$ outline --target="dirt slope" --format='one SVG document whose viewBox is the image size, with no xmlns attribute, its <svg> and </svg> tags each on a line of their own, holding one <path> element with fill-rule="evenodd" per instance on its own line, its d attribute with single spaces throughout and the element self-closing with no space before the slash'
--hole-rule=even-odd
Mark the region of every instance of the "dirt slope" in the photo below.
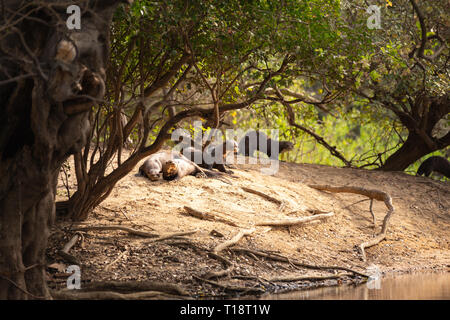
<svg viewBox="0 0 450 320">
<path fill-rule="evenodd" d="M 383 172 L 337 168 L 318 165 L 281 163 L 279 172 L 272 176 L 261 174 L 259 165 L 238 165 L 231 186 L 215 179 L 203 179 L 190 176 L 174 182 L 152 182 L 142 177 L 135 176 L 138 167 L 117 184 L 110 197 L 98 207 L 84 225 L 121 225 L 161 234 L 195 230 L 199 232 L 185 237 L 200 247 L 210 249 L 230 238 L 241 228 L 250 228 L 259 222 L 290 217 L 310 216 L 309 209 L 335 212 L 334 216 L 320 223 L 290 227 L 257 227 L 252 235 L 241 240 L 239 246 L 273 252 L 310 264 L 343 266 L 363 271 L 373 263 L 384 272 L 405 272 L 424 269 L 450 269 L 450 184 L 394 172 Z M 146 279 L 160 280 L 183 284 L 189 287 L 193 295 L 218 293 L 213 287 L 196 282 L 192 275 L 200 276 L 211 270 L 222 270 L 225 266 L 193 248 L 160 242 L 148 244 L 148 240 L 119 231 L 86 232 L 84 242 L 70 251 L 82 262 L 82 281 Z M 347 193 L 333 194 L 311 189 L 307 184 L 347 185 L 378 189 L 391 195 L 395 209 L 385 241 L 367 250 L 367 262 L 363 262 L 355 246 L 371 238 L 379 230 L 386 211 L 385 203 L 374 201 L 377 228 L 373 229 L 368 200 L 356 203 L 366 197 Z M 234 274 L 255 276 L 265 278 L 281 274 L 311 274 L 311 270 L 303 270 L 257 258 L 227 252 L 227 256 L 236 261 Z M 49 262 L 62 261 L 55 253 L 74 233 L 66 232 L 67 225 L 59 224 L 52 237 L 52 247 L 48 253 Z M 207 221 L 185 215 L 184 205 L 209 213 L 236 223 L 239 227 L 215 221 Z M 274 203 L 241 189 L 246 186 L 286 202 L 283 211 Z M 225 237 L 217 237 L 210 233 L 214 230 Z M 62 184 L 58 190 L 62 195 L 64 191 Z"/>
</svg>

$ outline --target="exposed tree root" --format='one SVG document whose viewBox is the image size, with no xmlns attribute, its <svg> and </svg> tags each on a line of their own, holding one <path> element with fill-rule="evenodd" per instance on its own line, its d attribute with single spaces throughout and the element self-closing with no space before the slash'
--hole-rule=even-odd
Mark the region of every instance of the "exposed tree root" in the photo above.
<svg viewBox="0 0 450 320">
<path fill-rule="evenodd" d="M 219 252 L 223 250 L 228 247 L 233 245 L 240 241 L 244 236 L 249 235 L 255 231 L 254 227 L 253 229 L 244 230 L 240 230 L 233 238 L 220 244 L 213 249 L 213 253 L 217 254 Z"/>
<path fill-rule="evenodd" d="M 145 300 L 149 299 L 160 300 L 167 300 L 186 299 L 186 297 L 179 296 L 167 294 L 162 292 L 154 291 L 149 291 L 130 293 L 125 294 L 116 292 L 108 291 L 81 292 L 77 290 L 72 290 L 68 291 L 53 291 L 51 294 L 53 299 L 60 300 Z"/>
<path fill-rule="evenodd" d="M 267 279 L 266 280 L 266 281 L 271 282 L 285 282 L 306 281 L 319 281 L 333 279 L 337 279 L 342 278 L 348 276 L 352 276 L 352 274 L 336 274 L 338 275 L 315 276 L 307 275 L 303 275 L 297 276 L 299 275 L 283 276 L 275 277 Z"/>
<path fill-rule="evenodd" d="M 208 252 L 208 256 L 209 256 L 213 258 L 220 261 L 226 266 L 232 266 L 233 264 L 232 262 L 224 257 L 213 252 Z"/>
<path fill-rule="evenodd" d="M 179 286 L 175 284 L 153 281 L 105 281 L 103 282 L 94 282 L 87 284 L 83 287 L 83 291 L 111 291 L 123 293 L 138 292 L 156 291 L 171 294 L 185 296 L 189 294 L 183 289 Z"/>
<path fill-rule="evenodd" d="M 362 256 L 363 261 L 366 261 L 365 247 L 366 248 L 373 246 L 379 243 L 385 239 L 391 216 L 394 211 L 394 209 L 391 196 L 387 193 L 379 190 L 367 189 L 359 187 L 347 186 L 340 186 L 336 187 L 325 185 L 309 185 L 309 187 L 313 188 L 318 190 L 331 192 L 336 193 L 341 193 L 341 192 L 358 194 L 366 196 L 371 199 L 370 209 L 375 223 L 375 217 L 372 210 L 372 203 L 373 199 L 383 201 L 388 209 L 388 210 L 383 221 L 381 232 L 377 236 L 370 240 L 362 243 L 359 246 L 359 250 Z"/>
<path fill-rule="evenodd" d="M 137 235 L 143 237 L 145 237 L 156 238 L 160 236 L 158 234 L 146 232 L 126 227 L 122 226 L 116 226 L 113 225 L 109 226 L 96 226 L 76 227 L 72 228 L 72 230 L 81 231 L 93 231 L 97 230 L 101 231 L 110 230 L 116 230 L 125 231 L 129 233 L 130 234 Z"/>
<path fill-rule="evenodd" d="M 231 266 L 228 268 L 223 270 L 215 271 L 210 271 L 203 276 L 203 278 L 208 280 L 212 278 L 216 278 L 228 276 L 229 275 L 234 271 L 234 267 L 232 266 Z"/>
<path fill-rule="evenodd" d="M 260 294 L 265 292 L 265 290 L 261 288 L 255 287 L 244 287 L 232 285 L 227 285 L 223 284 L 210 280 L 198 277 L 194 275 L 193 274 L 193 278 L 210 284 L 221 288 L 227 291 L 238 291 L 244 293 L 253 293 Z"/>
<path fill-rule="evenodd" d="M 243 190 L 249 193 L 251 193 L 259 196 L 267 200 L 275 203 L 275 204 L 279 205 L 279 210 L 283 210 L 285 206 L 285 202 L 275 198 L 260 191 L 255 190 L 247 187 L 241 187 L 242 189 Z"/>
<path fill-rule="evenodd" d="M 319 214 L 311 216 L 305 217 L 295 218 L 291 218 L 275 221 L 268 221 L 257 223 L 256 226 L 290 226 L 307 223 L 316 220 L 324 219 L 332 216 L 335 214 L 332 212 L 328 212 L 330 213 Z"/>
<path fill-rule="evenodd" d="M 207 220 L 211 221 L 220 222 L 230 225 L 230 226 L 239 227 L 235 222 L 219 217 L 210 213 L 202 212 L 192 208 L 188 206 L 184 206 L 185 212 L 189 215 L 203 220 Z"/>
<path fill-rule="evenodd" d="M 178 238 L 182 236 L 194 234 L 195 233 L 199 231 L 197 230 L 191 230 L 193 231 L 179 232 L 178 232 L 159 237 L 145 242 L 145 243 L 149 243 L 161 241 L 173 238 Z"/>
<path fill-rule="evenodd" d="M 349 268 L 337 266 L 328 266 L 312 265 L 303 263 L 296 261 L 284 256 L 277 254 L 268 253 L 260 251 L 248 249 L 240 247 L 234 247 L 229 249 L 234 252 L 242 252 L 247 254 L 250 253 L 256 256 L 263 257 L 272 260 L 282 262 L 289 263 L 295 266 L 305 268 L 319 270 L 340 270 L 349 272 L 363 277 L 368 278 L 369 276 L 363 273 Z"/>
</svg>

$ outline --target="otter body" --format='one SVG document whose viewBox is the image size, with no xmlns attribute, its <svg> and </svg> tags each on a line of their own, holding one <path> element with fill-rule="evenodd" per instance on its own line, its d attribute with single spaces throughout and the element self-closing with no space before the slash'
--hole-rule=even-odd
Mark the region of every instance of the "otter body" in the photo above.
<svg viewBox="0 0 450 320">
<path fill-rule="evenodd" d="M 217 154 L 222 154 L 222 157 L 220 157 L 219 161 L 211 161 L 213 163 L 209 163 L 210 161 L 205 161 L 204 155 L 202 151 L 193 147 L 190 147 L 183 150 L 183 154 L 192 161 L 198 160 L 202 162 L 197 164 L 201 167 L 211 170 L 214 168 L 222 172 L 233 174 L 233 172 L 225 168 L 225 164 L 227 155 L 231 152 L 237 155 L 238 149 L 238 143 L 233 140 L 228 140 L 221 144 L 208 148 L 206 154 L 214 160 Z"/>
<path fill-rule="evenodd" d="M 141 165 L 139 169 L 139 173 L 153 181 L 159 180 L 160 176 L 162 172 L 163 166 L 166 162 L 176 159 L 183 159 L 188 160 L 182 155 L 176 152 L 168 151 L 160 151 L 149 156 L 145 162 Z"/>
<path fill-rule="evenodd" d="M 141 166 L 138 173 L 154 181 L 160 180 L 161 172 L 164 180 L 178 180 L 188 175 L 208 177 L 220 178 L 221 173 L 217 173 L 206 169 L 202 169 L 196 164 L 178 152 L 170 151 L 163 151 L 150 155 L 147 159 Z"/>
<path fill-rule="evenodd" d="M 416 175 L 424 175 L 428 177 L 433 171 L 437 172 L 442 174 L 448 178 L 450 178 L 450 162 L 446 159 L 442 157 L 438 156 L 433 156 L 427 159 L 422 163 L 417 171 Z"/>
<path fill-rule="evenodd" d="M 222 177 L 223 173 L 217 172 L 212 171 L 207 169 L 202 169 L 197 165 L 193 162 L 187 159 L 172 159 L 163 164 L 162 172 L 164 180 L 179 180 L 184 177 L 188 175 L 192 175 L 198 177 L 211 177 L 219 180 L 230 185 L 232 183 L 226 179 Z"/>
<path fill-rule="evenodd" d="M 269 158 L 273 159 L 278 160 L 278 155 L 284 152 L 292 150 L 294 146 L 292 142 L 286 141 L 278 141 L 278 150 L 272 150 L 272 139 L 268 138 L 266 134 L 262 132 L 258 131 L 250 131 L 239 141 L 239 154 L 252 157 L 255 151 L 265 152 Z M 277 145 L 277 142 L 274 142 L 275 146 Z M 250 143 L 251 140 L 254 143 Z"/>
<path fill-rule="evenodd" d="M 196 175 L 202 172 L 198 168 L 195 164 L 190 161 L 187 161 L 183 159 L 174 159 L 170 160 L 163 164 L 162 168 L 163 178 L 165 180 L 178 180 L 188 175 Z"/>
</svg>

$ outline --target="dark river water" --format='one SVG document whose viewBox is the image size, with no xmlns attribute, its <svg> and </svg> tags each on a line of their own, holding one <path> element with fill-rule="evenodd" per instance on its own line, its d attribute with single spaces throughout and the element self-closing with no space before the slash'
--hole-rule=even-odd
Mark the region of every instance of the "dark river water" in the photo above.
<svg viewBox="0 0 450 320">
<path fill-rule="evenodd" d="M 357 286 L 348 286 L 326 287 L 309 290 L 292 292 L 281 294 L 263 296 L 259 299 L 268 299 L 275 300 L 279 299 L 286 300 L 303 300 L 307 299 L 322 300 L 420 300 L 424 299 L 429 300 L 450 300 L 450 273 L 424 273 L 420 274 L 412 274 L 389 276 L 383 277 L 378 281 L 373 281 Z"/>
</svg>

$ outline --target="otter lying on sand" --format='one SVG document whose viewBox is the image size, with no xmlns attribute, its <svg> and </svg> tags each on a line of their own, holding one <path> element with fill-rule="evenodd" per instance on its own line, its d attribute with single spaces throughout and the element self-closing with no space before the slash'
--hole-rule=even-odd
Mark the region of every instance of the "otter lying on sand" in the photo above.
<svg viewBox="0 0 450 320">
<path fill-rule="evenodd" d="M 220 179 L 221 173 L 214 172 L 210 170 L 201 168 L 181 154 L 173 151 L 161 151 L 149 156 L 139 169 L 139 173 L 153 181 L 159 180 L 161 172 L 163 175 L 163 179 L 168 180 L 180 179 L 187 175 L 194 175 L 198 177 L 213 177 L 227 183 L 230 182 Z"/>
<path fill-rule="evenodd" d="M 422 163 L 417 171 L 416 176 L 419 175 L 424 175 L 428 177 L 433 171 L 437 172 L 442 174 L 448 178 L 450 178 L 450 162 L 446 159 L 442 157 L 438 156 L 432 156 L 427 159 Z"/>
<path fill-rule="evenodd" d="M 139 169 L 139 173 L 153 181 L 159 180 L 163 165 L 168 161 L 175 159 L 180 159 L 184 158 L 182 155 L 176 152 L 166 151 L 161 151 L 153 154 L 149 156 L 145 162 L 141 165 Z"/>
<path fill-rule="evenodd" d="M 273 159 L 278 160 L 278 155 L 284 152 L 288 151 L 293 150 L 294 146 L 292 142 L 286 141 L 278 141 L 268 138 L 266 134 L 262 132 L 258 131 L 250 131 L 239 141 L 239 154 L 252 157 L 256 150 L 266 153 L 269 158 Z M 278 143 L 278 150 L 272 150 L 272 140 L 275 147 Z M 260 145 L 260 139 L 262 140 Z"/>
</svg>

